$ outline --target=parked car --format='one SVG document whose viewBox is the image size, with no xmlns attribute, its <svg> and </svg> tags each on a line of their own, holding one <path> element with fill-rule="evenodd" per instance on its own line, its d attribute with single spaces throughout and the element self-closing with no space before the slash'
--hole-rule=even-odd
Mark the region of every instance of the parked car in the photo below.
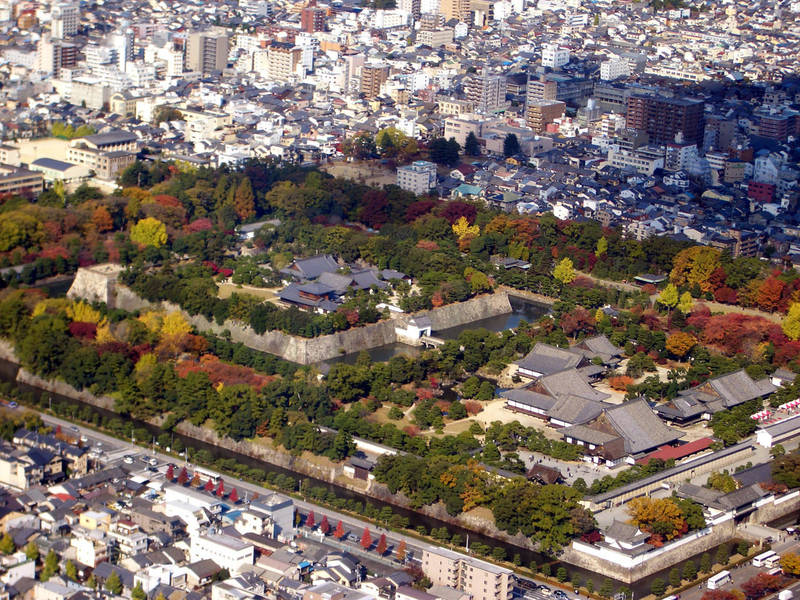
<svg viewBox="0 0 800 600">
<path fill-rule="evenodd" d="M 553 596 L 559 600 L 568 600 L 568 596 L 567 595 L 564 591 L 560 590 L 556 590 L 553 592 Z"/>
<path fill-rule="evenodd" d="M 123 458 L 124 463 L 130 465 L 134 463 L 134 457 L 131 455 L 125 455 Z"/>
<path fill-rule="evenodd" d="M 543 595 L 546 596 L 551 596 L 552 594 L 552 590 L 548 587 L 543 585 L 541 586 L 540 586 L 538 591 Z"/>
</svg>

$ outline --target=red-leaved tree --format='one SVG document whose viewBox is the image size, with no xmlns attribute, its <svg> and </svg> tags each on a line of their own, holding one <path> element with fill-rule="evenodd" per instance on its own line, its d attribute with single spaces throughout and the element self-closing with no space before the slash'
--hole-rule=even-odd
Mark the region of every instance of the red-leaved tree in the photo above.
<svg viewBox="0 0 800 600">
<path fill-rule="evenodd" d="M 341 540 L 345 535 L 345 531 L 343 525 L 343 521 L 339 520 L 333 535 L 337 539 Z"/>
<path fill-rule="evenodd" d="M 315 516 L 313 511 L 310 511 L 307 516 L 305 521 L 305 525 L 310 528 L 313 528 L 315 525 Z"/>
<path fill-rule="evenodd" d="M 237 488 L 233 488 L 229 495 L 229 501 L 233 503 L 237 503 L 239 499 L 238 494 Z"/>
<path fill-rule="evenodd" d="M 225 489 L 223 480 L 220 480 L 220 481 L 216 489 L 216 494 L 219 498 L 223 497 L 225 493 Z"/>
<path fill-rule="evenodd" d="M 214 489 L 214 485 L 211 479 L 209 479 L 206 483 L 203 489 L 207 492 L 212 492 Z"/>
<path fill-rule="evenodd" d="M 330 529 L 330 525 L 328 521 L 327 516 L 323 516 L 323 518 L 320 524 L 319 530 L 325 535 L 329 534 Z"/>
<path fill-rule="evenodd" d="M 376 548 L 376 552 L 381 556 L 385 554 L 387 549 L 387 542 L 385 534 L 381 534 L 378 542 Z"/>
<path fill-rule="evenodd" d="M 366 550 L 370 548 L 372 544 L 372 540 L 371 535 L 368 528 L 365 526 L 361 539 L 360 543 L 362 547 Z"/>
</svg>

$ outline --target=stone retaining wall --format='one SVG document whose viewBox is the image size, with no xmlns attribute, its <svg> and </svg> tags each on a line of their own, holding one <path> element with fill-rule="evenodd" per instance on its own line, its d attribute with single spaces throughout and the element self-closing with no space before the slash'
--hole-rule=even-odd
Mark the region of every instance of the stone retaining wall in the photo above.
<svg viewBox="0 0 800 600">
<path fill-rule="evenodd" d="M 233 342 L 240 342 L 253 349 L 275 355 L 289 361 L 304 365 L 312 364 L 344 355 L 383 346 L 399 341 L 394 327 L 404 324 L 409 315 L 314 338 L 305 338 L 291 335 L 278 331 L 270 331 L 258 336 L 247 324 L 227 319 L 221 326 L 201 315 L 190 315 L 178 306 L 169 302 L 152 303 L 138 296 L 133 290 L 116 282 L 116 274 L 110 272 L 108 283 L 111 289 L 108 295 L 109 306 L 129 311 L 163 308 L 168 311 L 179 311 L 199 331 L 205 331 L 217 334 L 228 331 Z M 491 294 L 485 294 L 460 303 L 448 305 L 419 313 L 430 318 L 435 331 L 468 324 L 474 321 L 509 313 L 512 309 L 507 293 L 503 291 Z M 96 269 L 85 272 L 81 268 L 69 292 L 69 297 L 99 300 L 98 291 L 103 289 L 103 271 Z"/>
</svg>

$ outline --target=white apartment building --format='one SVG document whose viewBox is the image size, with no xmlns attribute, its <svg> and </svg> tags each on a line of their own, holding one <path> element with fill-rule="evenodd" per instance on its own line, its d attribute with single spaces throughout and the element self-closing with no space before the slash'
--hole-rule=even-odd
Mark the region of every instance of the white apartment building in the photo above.
<svg viewBox="0 0 800 600">
<path fill-rule="evenodd" d="M 545 44 L 542 48 L 542 66 L 554 69 L 558 69 L 568 63 L 570 59 L 570 53 L 568 49 L 561 47 L 556 44 Z"/>
<path fill-rule="evenodd" d="M 631 168 L 642 174 L 648 175 L 652 175 L 656 168 L 664 168 L 664 152 L 662 148 L 650 146 L 643 146 L 633 150 L 621 148 L 615 144 L 609 147 L 608 156 L 608 162 L 613 166 L 620 169 Z"/>
<path fill-rule="evenodd" d="M 397 185 L 401 188 L 419 195 L 425 194 L 436 187 L 436 166 L 433 162 L 419 160 L 397 169 Z"/>
<path fill-rule="evenodd" d="M 191 537 L 190 558 L 191 562 L 209 559 L 213 560 L 219 566 L 226 569 L 232 574 L 240 572 L 243 567 L 254 564 L 254 546 L 226 534 L 208 534 Z"/>
<path fill-rule="evenodd" d="M 51 11 L 51 36 L 55 39 L 64 39 L 76 35 L 78 31 L 80 12 L 78 5 L 70 3 L 65 2 L 54 5 Z"/>
<path fill-rule="evenodd" d="M 602 62 L 600 66 L 600 79 L 602 80 L 609 81 L 624 77 L 630 76 L 631 72 L 629 61 L 619 57 L 614 57 L 612 59 Z"/>
</svg>

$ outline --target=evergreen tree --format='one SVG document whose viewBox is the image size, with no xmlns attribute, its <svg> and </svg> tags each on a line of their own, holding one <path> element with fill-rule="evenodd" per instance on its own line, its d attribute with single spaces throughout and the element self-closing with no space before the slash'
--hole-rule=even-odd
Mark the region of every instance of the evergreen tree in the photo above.
<svg viewBox="0 0 800 600">
<path fill-rule="evenodd" d="M 116 571 L 112 571 L 112 572 L 106 580 L 104 584 L 104 589 L 110 593 L 116 595 L 120 595 L 123 590 L 123 586 L 119 576 Z"/>
<path fill-rule="evenodd" d="M 67 578 L 73 581 L 77 581 L 78 577 L 77 570 L 76 566 L 72 560 L 68 560 L 65 564 L 65 574 Z"/>
<path fill-rule="evenodd" d="M 27 559 L 30 560 L 37 561 L 39 558 L 39 550 L 36 544 L 30 541 L 25 548 L 25 554 Z"/>
<path fill-rule="evenodd" d="M 701 573 L 710 573 L 712 565 L 711 558 L 710 554 L 706 552 L 701 556 L 699 569 Z"/>
<path fill-rule="evenodd" d="M 481 152 L 480 145 L 478 140 L 474 133 L 475 132 L 470 131 L 466 139 L 465 144 L 464 151 L 467 156 L 480 156 Z"/>
<path fill-rule="evenodd" d="M 505 157 L 511 157 L 520 154 L 521 150 L 520 144 L 516 134 L 512 133 L 508 133 L 504 139 L 503 144 L 503 152 Z"/>
<path fill-rule="evenodd" d="M 146 600 L 147 596 L 142 587 L 141 582 L 137 582 L 131 594 L 131 600 Z"/>
<path fill-rule="evenodd" d="M 44 567 L 40 574 L 40 581 L 46 581 L 59 571 L 59 556 L 52 550 L 50 550 L 45 559 Z"/>
<path fill-rule="evenodd" d="M 657 597 L 662 596 L 666 589 L 666 585 L 663 579 L 657 578 L 651 582 L 651 586 L 650 590 L 653 595 Z"/>
<path fill-rule="evenodd" d="M 680 586 L 681 582 L 681 574 L 677 566 L 674 566 L 669 572 L 668 578 L 669 580 L 669 584 L 672 588 L 676 588 Z"/>
<path fill-rule="evenodd" d="M 0 552 L 7 555 L 13 554 L 16 550 L 16 547 L 12 537 L 6 532 L 0 540 Z"/>
</svg>

